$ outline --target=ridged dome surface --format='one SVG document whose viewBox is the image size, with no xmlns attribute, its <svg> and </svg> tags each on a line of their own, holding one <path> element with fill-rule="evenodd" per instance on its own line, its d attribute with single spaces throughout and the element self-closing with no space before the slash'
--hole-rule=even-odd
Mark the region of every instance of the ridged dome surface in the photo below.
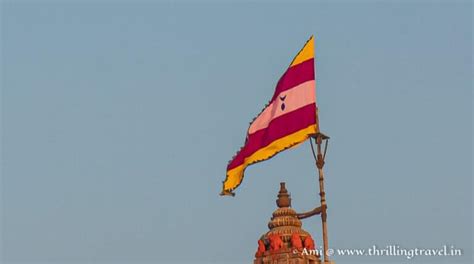
<svg viewBox="0 0 474 264">
<path fill-rule="evenodd" d="M 278 207 L 272 214 L 271 219 L 268 224 L 269 231 L 262 235 L 258 241 L 258 247 L 254 264 L 271 264 L 276 263 L 281 264 L 285 263 L 298 264 L 320 264 L 321 262 L 318 255 L 305 255 L 294 253 L 296 249 L 301 250 L 301 247 L 311 247 L 306 238 L 314 243 L 309 233 L 301 228 L 302 223 L 298 216 L 297 212 L 291 207 L 291 199 L 289 194 L 285 187 L 285 183 L 280 183 L 280 189 L 276 203 Z"/>
</svg>

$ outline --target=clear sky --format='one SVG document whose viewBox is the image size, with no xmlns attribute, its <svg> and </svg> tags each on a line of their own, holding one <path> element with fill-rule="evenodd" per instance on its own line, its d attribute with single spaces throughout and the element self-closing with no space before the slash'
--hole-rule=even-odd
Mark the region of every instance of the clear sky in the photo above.
<svg viewBox="0 0 474 264">
<path fill-rule="evenodd" d="M 398 2 L 259 4 L 176 3 L 88 1 L 37 3 L 8 1 L 1 4 L 2 171 L 1 178 L 1 263 L 52 263 L 251 263 L 258 239 L 267 229 L 280 181 L 286 181 L 297 211 L 309 210 L 319 204 L 316 174 L 308 143 L 281 154 L 271 160 L 249 167 L 235 198 L 218 196 L 228 161 L 242 145 L 248 124 L 270 98 L 277 80 L 312 33 L 316 38 L 317 96 L 322 131 L 331 136 L 325 169 L 330 248 L 363 248 L 398 245 L 404 248 L 435 248 L 452 245 L 463 250 L 463 257 L 418 257 L 408 263 L 472 263 L 472 243 L 472 6 L 471 2 L 405 3 Z M 370 262 L 374 263 L 405 262 L 405 257 L 354 257 L 334 256 L 337 263 Z M 320 218 L 304 220 L 304 227 L 314 235 L 317 244 L 321 245 Z"/>
</svg>

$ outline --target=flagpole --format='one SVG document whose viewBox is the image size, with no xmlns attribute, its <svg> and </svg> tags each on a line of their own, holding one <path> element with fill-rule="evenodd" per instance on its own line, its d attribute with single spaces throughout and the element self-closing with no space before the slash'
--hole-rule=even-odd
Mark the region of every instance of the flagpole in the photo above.
<svg viewBox="0 0 474 264">
<path fill-rule="evenodd" d="M 324 161 L 326 153 L 328 141 L 329 137 L 320 132 L 319 131 L 320 127 L 318 111 L 318 108 L 316 108 L 316 123 L 318 127 L 318 132 L 311 136 L 315 141 L 317 145 L 317 155 L 315 155 L 311 137 L 310 140 L 313 155 L 315 159 L 316 165 L 318 169 L 319 180 L 320 198 L 320 211 L 322 222 L 323 244 L 324 255 L 323 262 L 326 263 L 333 263 L 329 260 L 328 251 L 327 212 L 327 207 L 325 194 L 324 187 L 324 175 L 323 168 L 325 163 Z M 322 154 L 321 147 L 323 140 L 326 140 L 325 144 L 324 155 Z"/>
<path fill-rule="evenodd" d="M 317 148 L 316 165 L 318 169 L 319 179 L 320 198 L 321 208 L 321 212 L 323 239 L 324 263 L 330 263 L 328 253 L 328 247 L 327 216 L 327 212 L 326 214 L 327 207 L 324 188 L 324 172 L 323 174 L 324 161 L 326 148 L 323 155 L 321 150 L 321 146 L 323 139 L 328 139 L 330 138 L 321 133 L 317 133 L 313 138 L 316 140 Z M 327 141 L 326 144 L 327 147 Z"/>
</svg>

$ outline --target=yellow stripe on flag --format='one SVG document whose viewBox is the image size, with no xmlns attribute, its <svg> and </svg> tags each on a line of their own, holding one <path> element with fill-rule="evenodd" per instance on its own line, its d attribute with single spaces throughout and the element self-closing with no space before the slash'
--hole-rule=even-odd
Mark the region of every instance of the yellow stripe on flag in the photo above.
<svg viewBox="0 0 474 264">
<path fill-rule="evenodd" d="M 310 38 L 302 49 L 294 59 L 290 66 L 291 67 L 301 63 L 307 60 L 315 57 L 314 46 L 314 36 L 310 36 L 312 37 Z"/>
<path fill-rule="evenodd" d="M 227 172 L 227 178 L 224 184 L 224 191 L 234 190 L 242 181 L 245 168 L 250 165 L 259 161 L 265 160 L 286 149 L 290 146 L 295 147 L 307 139 L 309 135 L 317 132 L 317 128 L 314 123 L 306 128 L 300 130 L 294 133 L 276 140 L 271 143 L 267 146 L 257 151 L 253 154 L 245 159 L 243 164 Z"/>
</svg>

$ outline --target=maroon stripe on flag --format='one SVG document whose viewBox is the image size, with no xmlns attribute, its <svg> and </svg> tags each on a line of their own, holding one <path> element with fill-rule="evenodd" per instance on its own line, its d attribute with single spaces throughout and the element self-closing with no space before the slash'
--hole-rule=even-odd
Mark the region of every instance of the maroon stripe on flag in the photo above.
<svg viewBox="0 0 474 264">
<path fill-rule="evenodd" d="M 314 59 L 310 59 L 308 60 L 289 68 L 285 72 L 278 82 L 276 87 L 275 92 L 270 102 L 270 103 L 274 101 L 280 93 L 284 91 L 292 88 L 300 84 L 310 80 L 314 80 L 315 78 L 314 63 Z"/>
<path fill-rule="evenodd" d="M 245 158 L 251 155 L 260 149 L 268 145 L 274 141 L 316 123 L 316 104 L 310 104 L 297 110 L 293 111 L 288 114 L 280 116 L 272 120 L 267 128 L 258 131 L 249 135 L 244 146 L 228 165 L 227 170 L 230 170 L 242 164 L 243 164 Z"/>
</svg>

